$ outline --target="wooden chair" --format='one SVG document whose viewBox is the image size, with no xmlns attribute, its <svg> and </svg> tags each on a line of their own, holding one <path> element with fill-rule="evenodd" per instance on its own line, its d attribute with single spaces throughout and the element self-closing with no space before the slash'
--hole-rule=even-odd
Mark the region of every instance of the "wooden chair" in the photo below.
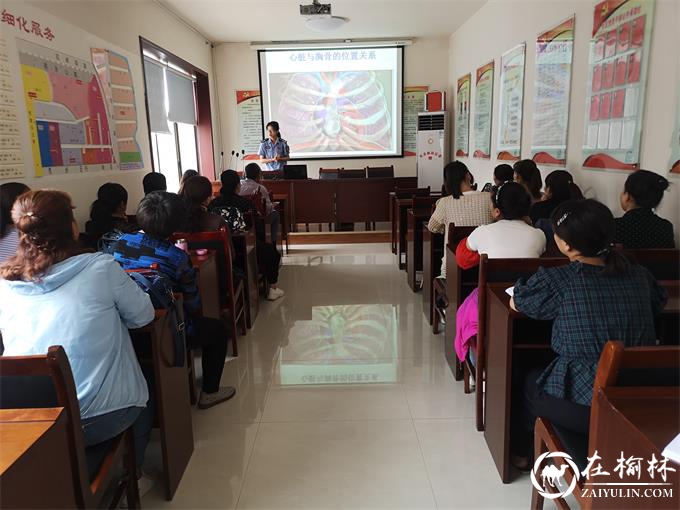
<svg viewBox="0 0 680 510">
<path fill-rule="evenodd" d="M 656 387 L 678 387 L 678 377 L 680 373 L 680 346 L 660 346 L 625 348 L 622 342 L 609 341 L 605 346 L 600 357 L 593 389 L 593 403 L 603 389 L 619 386 Z M 586 465 L 588 456 L 593 454 L 597 450 L 600 443 L 597 406 L 591 405 L 589 436 L 579 435 L 552 425 L 548 420 L 540 417 L 536 420 L 534 436 L 535 458 L 547 452 L 564 452 L 569 453 L 581 470 Z M 590 498 L 583 496 L 583 489 L 586 479 L 582 476 L 576 483 L 576 488 L 572 494 L 581 507 L 588 510 L 592 505 Z M 531 505 L 532 510 L 539 510 L 543 508 L 544 497 L 533 486 Z M 557 498 L 553 500 L 559 508 L 570 509 L 564 498 Z M 573 474 L 568 468 L 563 475 L 567 484 L 572 484 Z M 562 458 L 553 457 L 557 469 L 565 462 Z M 552 491 L 549 485 L 546 490 Z"/>
<path fill-rule="evenodd" d="M 680 250 L 676 249 L 647 249 L 643 250 L 623 250 L 625 254 L 642 266 L 647 268 L 658 281 L 667 280 L 680 280 Z"/>
<path fill-rule="evenodd" d="M 366 178 L 394 178 L 394 168 L 392 164 L 388 167 L 373 167 L 367 166 L 365 170 L 366 170 Z"/>
<path fill-rule="evenodd" d="M 457 358 L 454 347 L 455 329 L 455 314 L 459 306 L 477 285 L 478 277 L 478 267 L 463 270 L 457 264 L 455 255 L 456 249 L 461 240 L 469 236 L 477 226 L 456 226 L 452 222 L 448 226 L 448 243 L 444 248 L 446 255 L 446 280 L 436 278 L 433 287 L 434 296 L 433 303 L 433 332 L 438 333 L 438 323 L 440 318 L 444 319 L 447 313 L 451 314 L 452 319 L 446 322 L 445 333 L 445 351 L 447 360 L 454 373 L 454 379 L 463 381 L 463 367 Z M 434 303 L 435 298 L 441 304 L 437 307 Z"/>
<path fill-rule="evenodd" d="M 220 298 L 224 300 L 221 304 L 223 316 L 227 318 L 229 326 L 233 336 L 233 356 L 238 356 L 237 336 L 240 330 L 241 335 L 245 335 L 247 331 L 246 318 L 246 305 L 243 281 L 235 283 L 233 273 L 233 257 L 229 230 L 222 229 L 217 231 L 192 233 L 175 233 L 172 237 L 173 241 L 179 239 L 186 239 L 190 249 L 214 249 L 219 252 L 218 263 L 218 271 L 221 275 Z"/>
<path fill-rule="evenodd" d="M 327 168 L 319 168 L 319 179 L 323 180 L 330 179 L 338 179 L 340 172 L 345 168 L 337 168 L 333 169 Z"/>
<path fill-rule="evenodd" d="M 89 476 L 78 400 L 69 361 L 62 346 L 51 346 L 46 355 L 0 357 L 0 377 L 4 384 L 10 384 L 16 388 L 15 383 L 8 383 L 12 379 L 27 389 L 25 399 L 14 391 L 9 398 L 3 398 L 2 408 L 27 408 L 64 407 L 68 424 L 67 428 L 69 460 L 78 508 L 96 508 L 102 505 L 105 497 L 113 492 L 113 497 L 108 508 L 118 508 L 123 495 L 127 495 L 128 508 L 140 508 L 140 502 L 137 481 L 133 435 L 131 427 L 105 444 L 94 446 L 98 451 L 105 447 L 103 459 L 91 477 Z M 122 474 L 118 470 L 122 465 Z"/>
<path fill-rule="evenodd" d="M 485 345 L 487 341 L 486 336 L 487 310 L 487 284 L 494 282 L 505 282 L 514 283 L 518 278 L 531 276 L 541 267 L 549 268 L 569 264 L 569 259 L 565 257 L 550 257 L 515 259 L 489 259 L 486 254 L 480 254 L 478 285 L 478 332 L 476 338 L 476 362 L 474 367 L 466 360 L 464 364 L 464 374 L 465 386 L 469 392 L 470 382 L 470 377 L 474 377 L 475 383 L 476 415 L 476 426 L 479 431 L 484 430 L 484 392 L 483 388 L 485 379 L 486 361 Z"/>
<path fill-rule="evenodd" d="M 366 178 L 366 172 L 365 168 L 359 169 L 346 169 L 342 168 L 339 173 L 339 178 Z"/>
</svg>

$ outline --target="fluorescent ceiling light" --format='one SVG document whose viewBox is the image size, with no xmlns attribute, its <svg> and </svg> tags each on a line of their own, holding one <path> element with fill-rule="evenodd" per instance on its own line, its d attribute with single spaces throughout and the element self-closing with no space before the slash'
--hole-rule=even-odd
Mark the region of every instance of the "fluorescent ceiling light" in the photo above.
<svg viewBox="0 0 680 510">
<path fill-rule="evenodd" d="M 347 18 L 336 16 L 315 16 L 306 20 L 306 27 L 316 31 L 324 32 L 336 30 L 341 27 L 349 21 Z"/>
</svg>

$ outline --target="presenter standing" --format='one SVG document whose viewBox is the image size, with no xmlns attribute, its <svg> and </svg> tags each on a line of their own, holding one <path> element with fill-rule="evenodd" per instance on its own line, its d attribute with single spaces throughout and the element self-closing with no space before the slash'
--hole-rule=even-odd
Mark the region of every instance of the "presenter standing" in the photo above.
<svg viewBox="0 0 680 510">
<path fill-rule="evenodd" d="M 290 159 L 289 154 L 290 150 L 286 141 L 280 137 L 279 123 L 275 121 L 271 121 L 266 126 L 268 138 L 261 142 L 258 153 L 260 157 L 260 163 L 265 165 L 267 171 L 281 171 L 286 167 L 286 162 Z"/>
</svg>

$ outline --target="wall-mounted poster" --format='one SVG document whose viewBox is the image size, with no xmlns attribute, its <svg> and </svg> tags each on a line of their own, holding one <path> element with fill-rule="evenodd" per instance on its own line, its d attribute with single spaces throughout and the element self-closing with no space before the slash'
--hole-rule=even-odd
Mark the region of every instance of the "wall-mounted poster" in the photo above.
<svg viewBox="0 0 680 510">
<path fill-rule="evenodd" d="M 649 57 L 653 20 L 654 4 L 653 0 L 604 0 L 595 6 L 590 52 L 583 149 L 584 167 L 634 170 L 639 168 L 639 159 L 647 67 Z"/>
<path fill-rule="evenodd" d="M 677 106 L 676 104 L 676 122 L 671 141 L 671 157 L 669 165 L 671 174 L 680 175 L 680 81 L 678 84 L 678 92 L 676 95 Z"/>
<path fill-rule="evenodd" d="M 403 147 L 405 156 L 415 156 L 417 148 L 417 131 L 418 113 L 424 111 L 425 94 L 429 91 L 429 86 L 413 86 L 404 88 L 403 97 Z"/>
<path fill-rule="evenodd" d="M 539 35 L 536 41 L 536 53 L 533 122 L 531 157 L 537 164 L 566 166 L 566 158 L 572 61 L 574 38 L 574 18 L 573 16 L 557 26 Z"/>
<path fill-rule="evenodd" d="M 469 154 L 469 130 L 470 108 L 471 82 L 471 74 L 470 73 L 458 79 L 457 83 L 456 106 L 455 144 L 454 149 L 454 153 L 456 157 L 467 157 Z"/>
<path fill-rule="evenodd" d="M 493 96 L 494 64 L 493 60 L 476 70 L 475 93 L 474 139 L 473 150 L 473 157 L 485 159 L 490 159 L 491 151 L 491 139 Z"/>
<path fill-rule="evenodd" d="M 260 90 L 240 90 L 236 92 L 237 114 L 238 120 L 239 146 L 236 151 L 245 151 L 245 155 L 244 159 L 259 159 L 258 152 L 263 133 L 260 100 Z"/>
<path fill-rule="evenodd" d="M 2 11 L 2 42 L 0 46 L 0 110 L 3 114 L 0 126 L 0 178 L 54 176 L 116 170 L 135 170 L 144 168 L 144 160 L 148 155 L 148 146 L 140 141 L 140 133 L 146 132 L 143 95 L 135 92 L 143 89 L 140 59 L 79 28 L 30 5 L 15 3 Z"/>
<path fill-rule="evenodd" d="M 520 159 L 521 149 L 523 96 L 525 57 L 525 42 L 502 54 L 501 61 L 499 123 L 497 145 L 497 159 L 513 161 Z"/>
</svg>

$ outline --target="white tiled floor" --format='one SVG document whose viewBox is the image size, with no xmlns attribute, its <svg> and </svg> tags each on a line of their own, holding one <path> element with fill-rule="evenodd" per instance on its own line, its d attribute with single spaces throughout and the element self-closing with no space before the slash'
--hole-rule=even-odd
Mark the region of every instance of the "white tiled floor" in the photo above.
<svg viewBox="0 0 680 510">
<path fill-rule="evenodd" d="M 194 410 L 195 451 L 173 502 L 165 502 L 160 485 L 142 500 L 145 508 L 341 509 L 528 508 L 531 486 L 526 476 L 508 485 L 502 485 L 481 433 L 475 431 L 473 396 L 463 394 L 462 383 L 455 383 L 444 358 L 443 335 L 433 336 L 423 313 L 420 293 L 412 293 L 387 244 L 299 247 L 286 257 L 279 284 L 287 291 L 282 301 L 262 304 L 255 326 L 239 344 L 240 357 L 227 363 L 222 383 L 237 386 L 238 394 L 233 400 L 206 411 Z M 150 471 L 159 470 L 159 445 L 153 442 L 148 453 Z"/>
</svg>

